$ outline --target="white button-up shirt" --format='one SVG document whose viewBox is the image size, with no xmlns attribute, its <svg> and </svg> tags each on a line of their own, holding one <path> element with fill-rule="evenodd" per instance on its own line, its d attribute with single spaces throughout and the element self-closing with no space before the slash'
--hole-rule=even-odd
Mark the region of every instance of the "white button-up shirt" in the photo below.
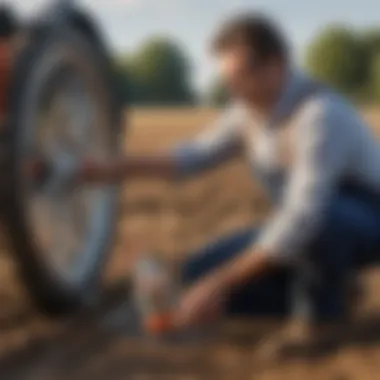
<svg viewBox="0 0 380 380">
<path fill-rule="evenodd" d="M 181 146 L 174 152 L 181 172 L 185 175 L 194 173 L 213 166 L 229 157 L 237 143 L 243 143 L 255 175 L 266 187 L 275 200 L 277 207 L 274 214 L 262 232 L 257 244 L 280 260 L 292 259 L 304 250 L 305 245 L 314 237 L 321 225 L 323 216 L 340 184 L 347 181 L 380 194 L 380 147 L 367 126 L 351 104 L 338 95 L 326 89 L 312 90 L 317 84 L 302 74 L 293 72 L 289 77 L 282 95 L 270 118 L 265 121 L 259 120 L 254 114 L 241 104 L 234 104 L 227 108 L 218 121 L 194 141 Z M 290 164 L 285 166 L 283 152 L 284 128 L 291 128 L 281 125 L 281 118 L 292 115 L 291 137 L 286 138 L 292 158 Z"/>
</svg>

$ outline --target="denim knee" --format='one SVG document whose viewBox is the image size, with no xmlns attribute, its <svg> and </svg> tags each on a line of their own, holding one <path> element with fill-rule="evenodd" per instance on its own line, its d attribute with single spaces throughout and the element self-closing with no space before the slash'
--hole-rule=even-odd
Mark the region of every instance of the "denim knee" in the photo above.
<svg viewBox="0 0 380 380">
<path fill-rule="evenodd" d="M 295 276 L 293 297 L 295 314 L 302 315 L 315 321 L 328 320 L 333 320 L 341 318 L 346 314 L 348 285 L 354 269 L 355 255 L 360 246 L 363 215 L 362 210 L 349 198 L 341 197 L 333 202 L 324 216 L 323 224 L 318 233 L 305 250 L 306 265 L 301 267 Z"/>
</svg>

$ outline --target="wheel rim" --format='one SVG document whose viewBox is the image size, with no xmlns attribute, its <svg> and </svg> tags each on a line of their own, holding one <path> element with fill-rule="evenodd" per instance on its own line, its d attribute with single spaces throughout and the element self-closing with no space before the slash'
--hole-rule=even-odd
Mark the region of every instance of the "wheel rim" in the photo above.
<svg viewBox="0 0 380 380">
<path fill-rule="evenodd" d="M 106 104 L 91 90 L 90 81 L 95 79 L 83 74 L 78 65 L 74 51 L 69 51 L 68 46 L 58 47 L 47 50 L 32 69 L 30 79 L 23 98 L 21 110 L 22 114 L 19 135 L 20 150 L 22 154 L 21 165 L 26 161 L 32 151 L 42 154 L 50 161 L 54 161 L 56 157 L 68 157 L 74 162 L 78 161 L 85 155 L 107 158 L 115 148 L 114 140 L 110 134 L 108 109 Z M 113 228 L 112 222 L 115 209 L 116 191 L 115 187 L 83 187 L 69 188 L 63 191 L 52 190 L 48 183 L 41 188 L 36 188 L 30 179 L 24 178 L 23 186 L 27 223 L 33 237 L 37 249 L 45 265 L 64 280 L 74 283 L 83 282 L 95 270 L 97 263 L 101 257 Z"/>
</svg>

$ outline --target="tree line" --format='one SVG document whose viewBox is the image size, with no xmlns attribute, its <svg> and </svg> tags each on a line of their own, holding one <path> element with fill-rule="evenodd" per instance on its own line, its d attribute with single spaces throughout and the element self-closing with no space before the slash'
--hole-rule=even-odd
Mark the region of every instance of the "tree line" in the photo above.
<svg viewBox="0 0 380 380">
<path fill-rule="evenodd" d="M 223 105 L 229 97 L 222 84 L 217 79 L 211 82 L 206 96 L 200 96 L 193 87 L 191 81 L 192 71 L 191 62 L 185 50 L 168 38 L 153 37 L 147 41 L 133 54 L 116 57 L 116 64 L 118 80 L 123 98 L 126 103 L 134 105 L 159 106 L 172 106 L 193 105 L 203 102 L 213 105 Z M 328 25 L 323 29 L 311 40 L 306 49 L 303 64 L 305 70 L 315 78 L 343 93 L 355 101 L 368 103 L 380 101 L 380 29 L 356 30 L 342 25 Z"/>
<path fill-rule="evenodd" d="M 197 101 L 197 97 L 191 83 L 191 67 L 190 60 L 182 48 L 170 40 L 158 37 L 154 37 L 141 46 L 133 55 L 122 56 L 117 58 L 116 63 L 116 68 L 122 95 L 124 100 L 130 104 L 163 106 L 168 105 L 190 105 Z"/>
<path fill-rule="evenodd" d="M 373 102 L 380 101 L 380 28 L 363 30 L 356 30 L 343 26 L 333 25 L 327 27 L 318 34 L 311 42 L 307 48 L 305 60 L 305 66 L 308 72 L 318 79 L 347 95 L 353 99 L 360 102 Z"/>
</svg>

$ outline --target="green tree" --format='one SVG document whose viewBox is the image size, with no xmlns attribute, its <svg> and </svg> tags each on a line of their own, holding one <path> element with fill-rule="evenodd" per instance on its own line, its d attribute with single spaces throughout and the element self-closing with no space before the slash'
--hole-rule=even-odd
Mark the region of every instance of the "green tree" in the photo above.
<svg viewBox="0 0 380 380">
<path fill-rule="evenodd" d="M 376 83 L 373 82 L 373 78 L 374 75 L 375 65 L 379 65 L 378 56 L 380 53 L 380 28 L 372 28 L 361 33 L 360 38 L 362 49 L 362 58 L 364 62 L 363 75 L 365 79 L 365 86 L 367 93 L 369 97 L 376 96 L 377 89 L 376 88 Z"/>
<path fill-rule="evenodd" d="M 373 92 L 373 100 L 380 101 L 380 50 L 377 55 L 374 56 L 372 60 L 371 75 L 371 80 Z"/>
<path fill-rule="evenodd" d="M 366 30 L 361 34 L 360 39 L 361 42 L 364 48 L 368 55 L 371 59 L 375 57 L 380 51 L 380 28 L 372 28 L 367 30 Z"/>
<path fill-rule="evenodd" d="M 143 91 L 142 86 L 133 70 L 132 57 L 128 55 L 123 55 L 116 58 L 116 62 L 115 67 L 116 68 L 119 88 L 119 92 L 121 95 L 125 103 L 130 104 L 138 104 L 142 102 L 143 96 Z"/>
<path fill-rule="evenodd" d="M 190 84 L 190 67 L 188 59 L 180 48 L 170 40 L 162 38 L 152 38 L 141 47 L 130 62 L 129 70 L 133 79 L 133 85 L 136 91 L 136 97 L 138 101 L 145 104 L 164 105 L 177 105 L 186 104 L 194 102 L 194 96 Z"/>
<path fill-rule="evenodd" d="M 328 26 L 315 38 L 307 48 L 306 59 L 306 66 L 308 71 L 316 78 L 332 86 L 341 91 L 352 94 L 359 88 L 363 86 L 365 79 L 363 69 L 365 65 L 363 54 L 363 47 L 356 35 L 352 31 L 347 28 L 339 26 Z"/>
</svg>

